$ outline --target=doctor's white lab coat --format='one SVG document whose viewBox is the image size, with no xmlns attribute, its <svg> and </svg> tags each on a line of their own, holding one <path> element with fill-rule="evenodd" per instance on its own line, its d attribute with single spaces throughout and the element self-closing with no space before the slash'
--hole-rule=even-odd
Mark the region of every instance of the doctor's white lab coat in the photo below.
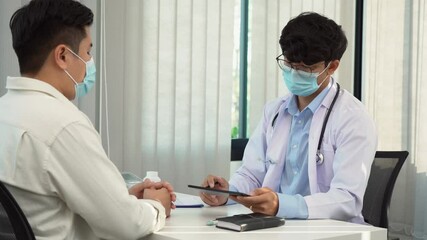
<svg viewBox="0 0 427 240">
<path fill-rule="evenodd" d="M 363 199 L 377 145 L 377 137 L 374 122 L 365 109 L 361 102 L 345 90 L 341 90 L 333 108 L 326 127 L 321 150 L 324 156 L 324 162 L 316 165 L 316 152 L 324 118 L 331 103 L 337 91 L 337 86 L 335 82 L 332 87 L 313 116 L 309 134 L 308 167 L 310 194 L 304 197 L 308 210 L 308 219 L 314 219 L 327 218 L 362 223 L 364 222 L 361 212 L 363 204 Z M 245 150 L 242 165 L 233 176 L 230 181 L 230 185 L 243 192 L 249 192 L 256 188 L 263 187 L 268 187 L 278 192 L 280 187 L 281 177 L 284 171 L 285 161 L 292 116 L 285 113 L 284 109 L 292 95 L 290 95 L 271 102 L 265 106 L 263 117 L 251 137 Z M 278 113 L 277 117 L 273 125 L 273 119 Z"/>
</svg>

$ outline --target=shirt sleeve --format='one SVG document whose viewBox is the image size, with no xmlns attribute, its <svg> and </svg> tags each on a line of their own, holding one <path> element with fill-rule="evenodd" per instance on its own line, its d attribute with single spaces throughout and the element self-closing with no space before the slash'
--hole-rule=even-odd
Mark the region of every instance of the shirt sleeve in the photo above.
<svg viewBox="0 0 427 240">
<path fill-rule="evenodd" d="M 308 215 L 308 208 L 306 203 L 304 199 L 301 195 L 297 194 L 298 195 L 290 195 L 286 194 L 278 193 L 279 203 L 279 207 L 278 212 L 276 215 L 280 217 L 289 218 L 307 219 Z"/>
<path fill-rule="evenodd" d="M 262 186 L 267 169 L 266 164 L 265 149 L 266 151 L 265 130 L 265 114 L 263 119 L 258 125 L 252 134 L 247 144 L 245 149 L 241 167 L 234 173 L 230 180 L 230 189 L 248 194 L 253 190 Z"/>
<path fill-rule="evenodd" d="M 99 136 L 93 126 L 83 123 L 73 123 L 62 130 L 53 141 L 46 155 L 45 168 L 47 181 L 52 193 L 64 201 L 73 213 L 81 216 L 89 225 L 97 237 L 104 239 L 137 239 L 158 230 L 165 225 L 165 208 L 157 201 L 138 199 L 134 196 L 129 194 L 124 181 L 115 165 L 108 159 L 101 144 Z"/>
</svg>

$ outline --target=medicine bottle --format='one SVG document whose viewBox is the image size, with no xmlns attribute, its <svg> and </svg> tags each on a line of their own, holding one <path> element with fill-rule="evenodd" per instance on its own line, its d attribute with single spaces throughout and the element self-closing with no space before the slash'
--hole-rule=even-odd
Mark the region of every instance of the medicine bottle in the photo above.
<svg viewBox="0 0 427 240">
<path fill-rule="evenodd" d="M 159 176 L 158 177 L 158 172 L 156 171 L 148 171 L 147 170 L 146 175 L 143 180 L 143 181 L 147 179 L 148 179 L 154 182 L 160 182 L 161 180 Z"/>
</svg>

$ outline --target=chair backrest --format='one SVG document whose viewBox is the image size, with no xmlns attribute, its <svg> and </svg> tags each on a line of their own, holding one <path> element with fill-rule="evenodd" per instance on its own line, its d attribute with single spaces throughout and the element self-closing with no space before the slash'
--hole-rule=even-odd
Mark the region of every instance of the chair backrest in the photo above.
<svg viewBox="0 0 427 240">
<path fill-rule="evenodd" d="M 35 238 L 34 234 L 24 214 L 19 206 L 11 194 L 2 182 L 0 182 L 0 239 L 9 240 L 34 240 Z"/>
<path fill-rule="evenodd" d="M 247 144 L 248 140 L 247 138 L 243 138 L 241 139 L 232 139 L 231 142 L 231 161 L 239 161 L 243 159 L 243 156 L 245 148 Z"/>
<path fill-rule="evenodd" d="M 371 171 L 364 198 L 364 203 L 362 213 L 366 222 L 378 227 L 388 228 L 388 213 L 394 186 L 400 170 L 406 159 L 409 153 L 406 151 L 377 151 L 371 169 Z"/>
</svg>

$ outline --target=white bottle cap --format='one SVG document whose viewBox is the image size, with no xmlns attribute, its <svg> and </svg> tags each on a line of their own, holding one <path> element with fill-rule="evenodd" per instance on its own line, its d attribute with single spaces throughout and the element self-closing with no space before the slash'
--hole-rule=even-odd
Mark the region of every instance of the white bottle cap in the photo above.
<svg viewBox="0 0 427 240">
<path fill-rule="evenodd" d="M 158 176 L 158 172 L 156 171 L 147 171 L 146 176 L 146 177 L 151 178 L 157 178 Z"/>
<path fill-rule="evenodd" d="M 148 179 L 154 182 L 160 182 L 161 180 L 159 176 L 158 177 L 158 172 L 156 171 L 147 171 L 146 173 L 146 177 L 142 180 Z"/>
</svg>

